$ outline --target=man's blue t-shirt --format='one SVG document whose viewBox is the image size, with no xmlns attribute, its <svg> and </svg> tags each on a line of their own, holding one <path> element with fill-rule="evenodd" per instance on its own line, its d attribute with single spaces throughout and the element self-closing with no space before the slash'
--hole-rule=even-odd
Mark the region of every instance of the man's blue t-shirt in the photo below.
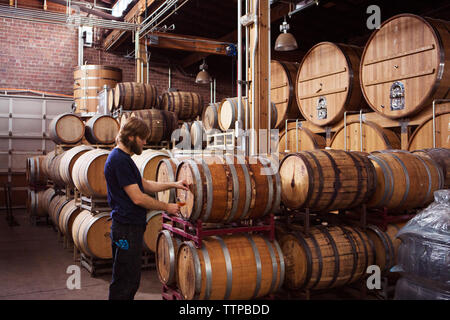
<svg viewBox="0 0 450 320">
<path fill-rule="evenodd" d="M 145 208 L 135 205 L 125 191 L 123 187 L 134 184 L 137 184 L 142 192 L 144 192 L 141 175 L 130 155 L 118 148 L 114 148 L 109 155 L 105 164 L 104 173 L 107 184 L 107 197 L 109 205 L 112 208 L 111 217 L 120 223 L 129 224 L 146 224 L 146 215 L 147 211 Z"/>
</svg>

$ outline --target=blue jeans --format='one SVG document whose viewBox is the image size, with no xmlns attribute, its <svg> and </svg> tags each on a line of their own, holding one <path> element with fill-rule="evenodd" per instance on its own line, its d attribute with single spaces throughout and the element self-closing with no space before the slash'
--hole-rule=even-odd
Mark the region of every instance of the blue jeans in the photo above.
<svg viewBox="0 0 450 320">
<path fill-rule="evenodd" d="M 146 225 L 121 224 L 113 219 L 111 228 L 112 250 L 113 261 L 112 280 L 109 289 L 109 300 L 133 300 L 136 293 L 139 287 L 141 274 L 143 243 L 143 235 L 145 231 Z"/>
</svg>

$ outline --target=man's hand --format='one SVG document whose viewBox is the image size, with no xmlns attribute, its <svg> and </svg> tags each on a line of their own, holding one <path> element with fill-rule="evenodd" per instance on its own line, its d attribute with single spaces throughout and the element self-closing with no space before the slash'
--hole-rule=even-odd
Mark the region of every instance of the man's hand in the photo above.
<svg viewBox="0 0 450 320">
<path fill-rule="evenodd" d="M 190 189 L 189 190 L 190 185 L 188 184 L 186 180 L 180 180 L 176 182 L 175 183 L 175 188 L 184 190 L 189 191 Z"/>
<path fill-rule="evenodd" d="M 179 216 L 180 214 L 180 207 L 176 204 L 172 203 L 168 203 L 170 204 L 167 204 L 167 208 L 166 210 L 167 214 L 172 215 Z"/>
</svg>

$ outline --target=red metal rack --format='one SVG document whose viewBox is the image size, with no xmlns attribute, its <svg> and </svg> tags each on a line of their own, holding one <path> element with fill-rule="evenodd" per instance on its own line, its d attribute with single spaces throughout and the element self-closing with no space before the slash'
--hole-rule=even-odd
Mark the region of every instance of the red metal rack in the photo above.
<svg viewBox="0 0 450 320">
<path fill-rule="evenodd" d="M 230 225 L 226 225 L 222 228 L 204 228 L 202 220 L 198 220 L 194 223 L 175 216 L 171 216 L 164 212 L 162 215 L 163 221 L 163 228 L 181 236 L 186 239 L 194 241 L 197 248 L 202 247 L 202 241 L 205 237 L 217 235 L 252 232 L 264 232 L 268 233 L 269 240 L 273 242 L 275 235 L 275 231 L 274 215 L 270 214 L 265 220 L 265 224 L 260 222 L 255 225 L 251 225 L 248 220 L 238 223 L 234 223 Z M 175 223 L 181 225 L 181 227 L 175 226 Z M 168 224 L 169 220 L 173 224 Z"/>
</svg>

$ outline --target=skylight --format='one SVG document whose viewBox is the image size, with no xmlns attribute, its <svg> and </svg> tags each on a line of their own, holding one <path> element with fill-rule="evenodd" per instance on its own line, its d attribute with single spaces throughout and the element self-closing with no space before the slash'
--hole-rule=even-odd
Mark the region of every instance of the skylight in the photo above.
<svg viewBox="0 0 450 320">
<path fill-rule="evenodd" d="M 112 15 L 116 17 L 122 17 L 123 13 L 127 8 L 128 6 L 133 0 L 118 0 L 114 5 L 112 11 Z"/>
</svg>

